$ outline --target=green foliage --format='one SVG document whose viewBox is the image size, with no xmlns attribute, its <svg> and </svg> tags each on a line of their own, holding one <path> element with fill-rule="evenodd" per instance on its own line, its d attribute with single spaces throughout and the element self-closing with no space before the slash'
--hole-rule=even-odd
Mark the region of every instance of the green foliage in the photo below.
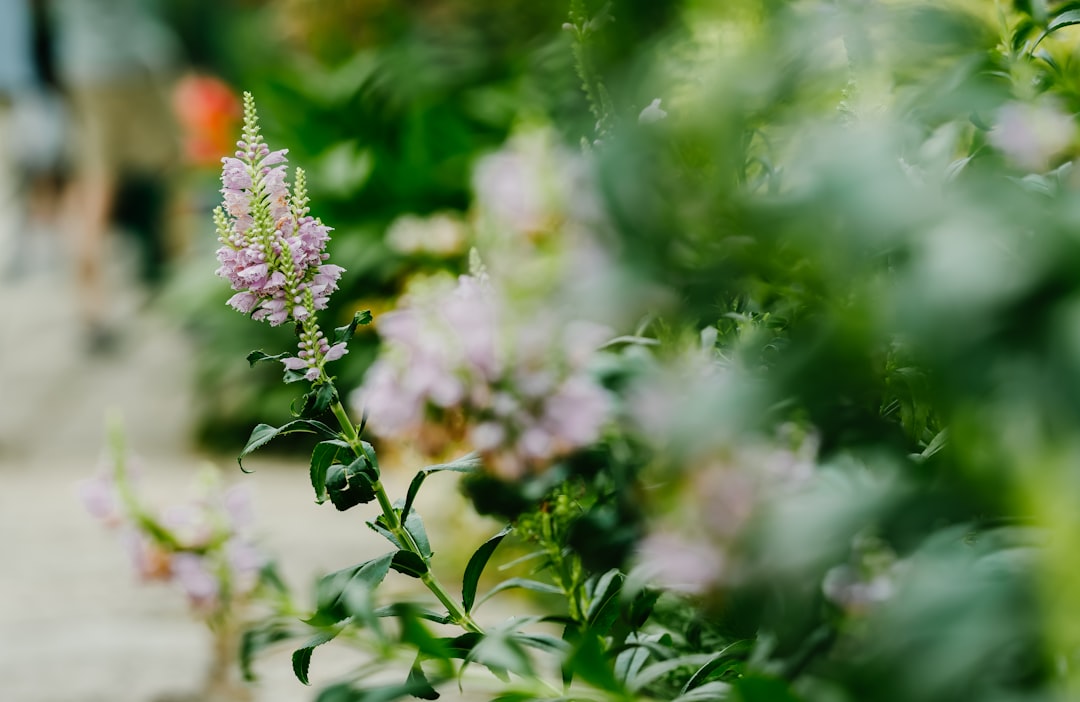
<svg viewBox="0 0 1080 702">
<path fill-rule="evenodd" d="M 329 201 L 341 236 L 334 245 L 353 275 L 338 306 L 336 340 L 352 341 L 358 363 L 297 399 L 298 421 L 255 427 L 241 457 L 288 433 L 317 434 L 309 472 L 316 499 L 344 510 L 371 504 L 370 528 L 394 546 L 390 554 L 324 577 L 303 635 L 274 620 L 246 636 L 244 660 L 283 638 L 304 638 L 293 659 L 296 676 L 306 682 L 313 649 L 331 639 L 367 647 L 404 682 L 373 685 L 358 675 L 321 691 L 319 700 L 429 698 L 478 663 L 504 682 L 494 699 L 881 700 L 1049 699 L 1078 689 L 1080 580 L 1074 571 L 1080 373 L 1078 350 L 1077 134 L 1076 3 L 778 2 L 591 4 L 574 0 L 566 26 L 550 20 L 530 48 L 478 26 L 481 41 L 456 55 L 417 8 L 389 11 L 370 31 L 387 33 L 353 46 L 337 35 L 336 65 L 306 64 L 276 78 L 269 109 L 313 164 L 312 195 Z M 547 465 L 497 474 L 488 451 L 417 471 L 400 503 L 385 495 L 375 454 L 340 403 L 363 371 L 367 296 L 392 296 L 413 273 L 464 269 L 464 255 L 440 259 L 392 251 L 378 234 L 400 213 L 469 208 L 469 164 L 519 122 L 550 122 L 574 144 L 584 141 L 605 217 L 587 224 L 630 283 L 614 296 L 627 322 L 594 362 L 616 408 L 602 441 Z M 425 528 L 415 506 L 420 491 L 435 472 L 455 472 L 477 511 L 512 522 L 470 554 L 458 599 L 437 578 L 433 555 L 453 539 Z M 477 609 L 492 596 L 513 591 L 544 614 L 497 623 L 477 620 Z M 391 570 L 428 589 L 429 602 L 379 601 Z M 528 232 L 532 253 L 561 245 L 550 232 Z M 469 435 L 449 410 L 435 417 L 449 436 Z M 549 69 L 565 75 L 534 96 L 528 84 Z M 494 574 L 497 548 L 528 552 Z M 638 121 L 637 114 L 659 97 L 668 116 Z M 469 24 L 448 9 L 447 38 Z M 256 351 L 249 362 L 281 360 Z M 660 290 L 640 304 L 635 292 Z"/>
</svg>

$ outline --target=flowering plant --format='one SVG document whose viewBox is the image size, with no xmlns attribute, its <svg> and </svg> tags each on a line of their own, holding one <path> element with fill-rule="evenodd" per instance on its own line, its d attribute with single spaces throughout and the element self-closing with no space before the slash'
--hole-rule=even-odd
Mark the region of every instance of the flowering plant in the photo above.
<svg viewBox="0 0 1080 702">
<path fill-rule="evenodd" d="M 248 698 L 248 691 L 239 684 L 236 668 L 239 639 L 242 629 L 254 620 L 253 603 L 279 603 L 280 582 L 266 553 L 255 542 L 252 535 L 252 510 L 249 496 L 244 486 L 222 487 L 219 471 L 209 466 L 198 476 L 198 496 L 190 502 L 173 505 L 159 513 L 145 504 L 137 489 L 118 422 L 111 429 L 112 469 L 80 483 L 79 493 L 89 513 L 110 528 L 120 529 L 137 576 L 144 582 L 173 582 L 184 592 L 193 613 L 207 625 L 213 637 L 214 658 L 202 691 L 212 699 L 235 700 Z"/>
<path fill-rule="evenodd" d="M 558 205 L 581 190 L 577 180 L 523 176 L 521 154 L 498 153 L 477 164 L 478 254 L 460 279 L 419 282 L 376 324 L 385 344 L 361 387 L 343 403 L 330 371 L 367 313 L 325 335 L 315 320 L 343 272 L 325 258 L 329 228 L 310 216 L 301 173 L 289 191 L 282 153 L 262 144 L 250 97 L 239 155 L 224 162 L 225 207 L 218 214 L 221 273 L 234 287 L 233 308 L 274 325 L 293 324 L 301 341 L 297 352 L 248 358 L 283 363 L 286 381 L 311 383 L 288 424 L 256 426 L 240 458 L 287 433 L 316 435 L 309 471 L 316 500 L 344 511 L 374 503 L 368 525 L 390 544 L 385 554 L 321 578 L 310 617 L 285 630 L 277 620 L 249 631 L 244 652 L 295 638 L 294 672 L 307 683 L 315 648 L 349 636 L 367 643 L 372 659 L 319 693 L 323 702 L 436 696 L 455 679 L 478 687 L 477 667 L 495 675 L 494 699 L 938 700 L 1046 698 L 1077 684 L 1077 605 L 1071 561 L 1077 524 L 1067 496 L 1074 494 L 1076 341 L 1074 119 L 1080 93 L 1062 68 L 1073 56 L 1061 33 L 1080 21 L 1072 4 L 1016 3 L 993 16 L 964 4 L 807 2 L 694 4 L 671 52 L 658 51 L 641 76 L 648 94 L 606 88 L 593 43 L 619 13 L 575 1 L 566 30 L 595 128 L 583 141 L 582 178 L 603 194 L 580 209 Z M 430 476 L 454 471 L 477 510 L 506 524 L 474 550 L 451 589 L 434 554 L 451 535 L 426 530 L 416 499 Z M 398 502 L 387 491 L 369 430 L 385 439 L 411 439 L 433 456 L 465 443 L 475 453 L 419 470 Z M 576 269 L 551 263 L 596 244 L 632 273 L 633 285 L 616 289 L 613 316 L 574 283 L 602 278 L 598 266 Z M 499 619 L 480 606 L 509 589 L 535 593 L 541 614 Z M 507 577 L 479 590 L 502 543 L 525 550 Z M 417 580 L 431 595 L 424 603 L 386 594 L 389 572 Z M 529 251 L 525 264 L 482 236 L 502 234 L 507 249 Z M 634 294 L 652 285 L 667 293 L 656 298 Z"/>
</svg>

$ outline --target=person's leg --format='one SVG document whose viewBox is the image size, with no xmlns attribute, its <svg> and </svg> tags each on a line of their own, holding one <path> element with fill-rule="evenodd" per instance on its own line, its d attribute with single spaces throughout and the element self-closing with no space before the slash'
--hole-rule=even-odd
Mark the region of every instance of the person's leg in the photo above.
<svg viewBox="0 0 1080 702">
<path fill-rule="evenodd" d="M 73 102 L 78 123 L 78 161 L 69 199 L 69 216 L 76 266 L 76 290 L 80 311 L 92 351 L 106 350 L 109 344 L 105 271 L 107 242 L 116 193 L 117 176 L 107 137 L 108 103 L 109 97 L 105 89 L 82 89 L 73 91 Z"/>
</svg>

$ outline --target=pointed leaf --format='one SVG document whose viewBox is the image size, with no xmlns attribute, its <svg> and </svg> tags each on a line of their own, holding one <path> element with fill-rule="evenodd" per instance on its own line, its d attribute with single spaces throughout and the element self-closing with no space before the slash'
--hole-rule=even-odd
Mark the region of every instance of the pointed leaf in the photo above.
<svg viewBox="0 0 1080 702">
<path fill-rule="evenodd" d="M 430 558 L 433 554 L 427 534 L 422 520 L 419 514 L 414 511 L 410 513 L 404 521 L 405 528 L 413 538 L 421 554 L 426 558 Z"/>
<path fill-rule="evenodd" d="M 415 578 L 419 578 L 428 572 L 428 566 L 424 559 L 412 551 L 399 550 L 395 553 L 390 567 L 398 572 Z"/>
<path fill-rule="evenodd" d="M 445 614 L 439 614 L 433 611 L 407 603 L 398 603 L 378 608 L 372 612 L 377 617 L 401 616 L 403 607 L 407 607 L 411 616 L 441 624 L 448 624 L 451 620 L 449 616 Z"/>
<path fill-rule="evenodd" d="M 1080 24 L 1080 9 L 1073 9 L 1061 13 L 1054 18 L 1048 25 L 1046 29 L 1036 40 L 1032 46 L 1032 52 L 1046 37 L 1062 28 L 1073 25 Z"/>
<path fill-rule="evenodd" d="M 692 667 L 697 668 L 708 663 L 711 658 L 711 654 L 689 654 L 671 659 L 657 662 L 645 667 L 626 684 L 631 692 L 638 691 L 670 673 L 684 667 Z"/>
<path fill-rule="evenodd" d="M 528 634 L 516 633 L 513 638 L 525 645 L 541 650 L 561 654 L 566 652 L 570 649 L 570 645 L 565 641 L 559 638 L 546 634 Z"/>
<path fill-rule="evenodd" d="M 256 350 L 249 353 L 245 359 L 249 362 L 250 368 L 261 362 L 271 362 L 280 361 L 284 358 L 289 356 L 290 354 L 286 353 L 282 353 L 274 355 L 269 355 L 260 350 Z"/>
<path fill-rule="evenodd" d="M 293 637 L 293 633 L 288 624 L 284 622 L 272 620 L 253 628 L 244 631 L 241 640 L 239 656 L 239 661 L 244 679 L 248 681 L 255 681 L 256 677 L 251 666 L 256 655 L 273 644 Z"/>
<path fill-rule="evenodd" d="M 317 612 L 307 622 L 313 624 L 336 623 L 349 616 L 345 603 L 346 596 L 351 589 L 362 588 L 368 591 L 374 591 L 383 580 L 388 572 L 395 553 L 391 552 L 359 565 L 337 571 L 322 577 L 316 586 L 316 600 Z"/>
<path fill-rule="evenodd" d="M 329 440 L 317 444 L 312 454 L 310 466 L 310 480 L 316 496 L 316 503 L 321 504 L 329 499 L 326 486 L 327 471 L 330 465 L 334 464 L 340 455 L 344 454 L 348 459 L 352 459 L 352 450 L 347 442 L 340 440 Z"/>
<path fill-rule="evenodd" d="M 315 648 L 332 640 L 337 635 L 336 631 L 331 632 L 321 632 L 312 638 L 302 647 L 293 652 L 292 657 L 292 663 L 293 671 L 298 680 L 305 685 L 309 685 L 309 669 L 312 655 Z"/>
<path fill-rule="evenodd" d="M 499 544 L 512 531 L 512 525 L 508 525 L 479 547 L 470 559 L 466 567 L 463 578 L 462 595 L 462 602 L 466 612 L 470 611 L 475 599 L 479 579 L 485 567 Z"/>
<path fill-rule="evenodd" d="M 299 419 L 287 423 L 278 428 L 265 424 L 258 424 L 253 430 L 245 447 L 238 457 L 238 461 L 243 471 L 242 459 L 259 448 L 267 444 L 277 436 L 295 433 L 314 433 L 329 438 L 337 437 L 336 433 L 323 423 L 308 419 Z"/>
<path fill-rule="evenodd" d="M 330 500 L 339 511 L 345 511 L 359 504 L 365 504 L 375 499 L 374 485 L 378 480 L 377 473 L 365 456 L 358 457 L 347 465 L 333 464 L 327 469 L 326 482 L 326 489 Z"/>
<path fill-rule="evenodd" d="M 369 324 L 373 318 L 370 310 L 365 310 L 355 313 L 353 318 L 349 324 L 341 327 L 335 328 L 334 343 L 348 342 L 353 337 L 358 326 Z"/>
<path fill-rule="evenodd" d="M 326 412 L 332 403 L 338 399 L 336 388 L 332 382 L 327 381 L 315 386 L 300 398 L 301 406 L 300 410 L 296 412 L 294 403 L 293 412 L 294 416 L 309 418 L 318 416 Z"/>
<path fill-rule="evenodd" d="M 730 644 L 710 657 L 691 677 L 683 687 L 680 694 L 685 694 L 702 684 L 710 674 L 727 661 L 737 657 L 746 652 L 749 648 L 746 642 L 739 641 Z"/>
<path fill-rule="evenodd" d="M 411 687 L 410 694 L 415 697 L 426 700 L 434 700 L 439 699 L 440 695 L 433 687 L 422 669 L 420 657 L 418 657 L 411 668 L 405 684 Z"/>
<path fill-rule="evenodd" d="M 402 511 L 402 519 L 406 518 L 409 513 L 420 488 L 427 476 L 433 473 L 445 471 L 464 472 L 473 472 L 481 463 L 477 454 L 471 453 L 450 463 L 430 466 L 417 472 L 410 484 Z"/>
<path fill-rule="evenodd" d="M 619 610 L 619 596 L 625 577 L 620 571 L 613 569 L 604 574 L 596 583 L 593 589 L 587 614 L 587 620 L 591 628 L 605 636 L 617 617 Z"/>
<path fill-rule="evenodd" d="M 587 632 L 578 643 L 574 651 L 565 664 L 566 672 L 572 675 L 576 675 L 586 682 L 601 689 L 612 692 L 619 692 L 624 689 L 616 678 L 605 654 L 603 643 L 598 636 Z"/>
<path fill-rule="evenodd" d="M 515 577 L 505 580 L 494 587 L 477 600 L 475 606 L 478 607 L 484 602 L 496 594 L 503 591 L 517 588 L 524 589 L 547 594 L 554 594 L 559 595 L 563 594 L 562 590 L 553 585 L 539 581 L 526 578 Z"/>
</svg>

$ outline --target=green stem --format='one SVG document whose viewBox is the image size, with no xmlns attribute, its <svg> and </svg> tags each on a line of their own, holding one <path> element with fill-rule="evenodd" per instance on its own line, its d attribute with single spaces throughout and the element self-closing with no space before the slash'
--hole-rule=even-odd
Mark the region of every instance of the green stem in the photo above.
<svg viewBox="0 0 1080 702">
<path fill-rule="evenodd" d="M 380 480 L 373 484 L 374 492 L 383 514 L 388 529 L 404 550 L 408 550 L 421 558 L 427 567 L 426 572 L 419 578 L 425 585 L 447 609 L 452 620 L 470 632 L 483 633 L 483 631 L 475 622 L 460 603 L 455 600 L 438 580 L 431 570 L 429 557 L 420 549 L 412 535 L 401 522 L 398 512 L 393 506 Z M 339 400 L 335 400 L 331 405 L 331 410 L 339 422 L 347 442 L 359 456 L 364 452 L 356 428 Z"/>
</svg>

